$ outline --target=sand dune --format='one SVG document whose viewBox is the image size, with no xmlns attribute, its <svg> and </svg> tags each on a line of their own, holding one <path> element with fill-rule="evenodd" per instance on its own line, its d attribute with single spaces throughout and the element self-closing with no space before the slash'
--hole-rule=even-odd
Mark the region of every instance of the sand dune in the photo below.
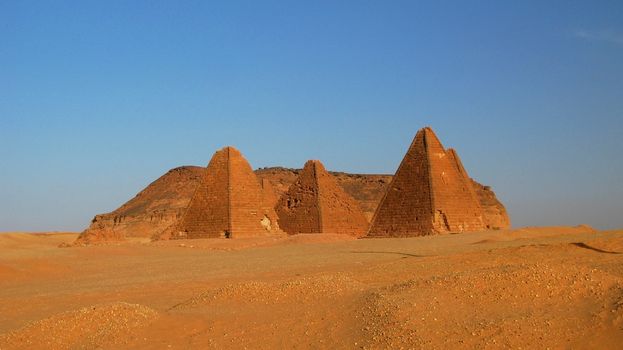
<svg viewBox="0 0 623 350">
<path fill-rule="evenodd" d="M 113 303 L 111 304 L 90 306 L 74 311 L 64 312 L 30 324 L 16 331 L 10 332 L 5 335 L 0 335 L 0 344 L 6 344 L 17 349 L 30 349 L 34 347 L 43 347 L 57 349 L 90 348 L 97 348 L 102 346 L 123 345 L 127 338 L 131 339 L 138 328 L 142 327 L 158 317 L 158 312 L 141 305 L 122 303 Z"/>
<path fill-rule="evenodd" d="M 551 227 L 397 239 L 353 239 L 338 235 L 303 235 L 282 239 L 266 238 L 242 240 L 193 240 L 150 243 L 135 241 L 88 247 L 56 248 L 60 243 L 73 241 L 75 234 L 37 235 L 18 234 L 0 235 L 0 349 L 45 348 L 178 348 L 312 348 L 316 349 L 455 348 L 615 348 L 623 342 L 623 231 L 597 232 L 587 227 Z"/>
</svg>

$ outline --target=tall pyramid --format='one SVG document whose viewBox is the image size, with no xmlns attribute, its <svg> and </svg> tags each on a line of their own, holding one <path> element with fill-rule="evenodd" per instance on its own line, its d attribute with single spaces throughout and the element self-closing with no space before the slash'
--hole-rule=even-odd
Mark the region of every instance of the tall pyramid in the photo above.
<svg viewBox="0 0 623 350">
<path fill-rule="evenodd" d="M 471 181 L 456 152 L 452 149 L 445 150 L 441 143 L 431 128 L 427 127 L 418 131 L 374 215 L 368 234 L 372 237 L 379 236 L 402 237 L 454 232 L 474 231 L 486 229 L 483 212 Z"/>
<path fill-rule="evenodd" d="M 368 223 L 357 202 L 345 192 L 325 169 L 321 162 L 316 160 L 309 160 L 305 165 L 299 176 L 279 200 L 275 208 L 278 215 L 280 228 L 289 234 L 306 233 L 329 233 L 348 234 L 358 236 L 364 235 L 368 227 Z"/>
<path fill-rule="evenodd" d="M 238 150 L 232 147 L 225 147 L 214 154 L 198 187 L 192 197 L 187 208 L 178 222 L 168 229 L 170 238 L 234 238 L 271 235 L 279 232 L 276 215 L 273 208 L 275 202 L 272 187 L 264 186 L 264 182 L 259 182 L 250 165 Z"/>
</svg>

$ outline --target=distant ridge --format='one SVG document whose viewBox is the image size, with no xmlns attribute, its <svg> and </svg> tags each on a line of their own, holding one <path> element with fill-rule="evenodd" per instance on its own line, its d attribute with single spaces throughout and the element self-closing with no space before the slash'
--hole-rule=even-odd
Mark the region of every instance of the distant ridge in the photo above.
<svg viewBox="0 0 623 350">
<path fill-rule="evenodd" d="M 131 237 L 147 238 L 168 228 L 181 217 L 199 183 L 205 167 L 193 166 L 180 166 L 170 170 L 151 183 L 132 198 L 112 212 L 96 215 L 87 229 L 81 233 L 81 243 L 87 243 L 113 237 L 120 239 Z M 367 219 L 371 219 L 388 185 L 392 179 L 392 175 L 351 174 L 343 172 L 328 172 L 334 176 L 337 183 L 347 193 L 357 201 Z M 497 199 L 494 192 L 488 187 L 471 180 L 484 212 L 487 220 L 494 222 L 496 227 L 505 228 L 510 226 L 504 207 Z M 271 184 L 277 197 L 281 196 L 297 178 L 302 169 L 294 169 L 282 167 L 266 167 L 254 171 L 258 178 Z"/>
</svg>

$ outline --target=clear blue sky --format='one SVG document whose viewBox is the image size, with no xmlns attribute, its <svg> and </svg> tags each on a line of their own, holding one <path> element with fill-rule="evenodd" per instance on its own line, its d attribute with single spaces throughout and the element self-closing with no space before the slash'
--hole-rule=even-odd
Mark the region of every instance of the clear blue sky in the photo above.
<svg viewBox="0 0 623 350">
<path fill-rule="evenodd" d="M 367 173 L 393 173 L 417 130 L 426 125 L 432 126 L 446 147 L 456 148 L 472 178 L 492 186 L 511 214 L 514 226 L 575 224 L 586 223 L 603 229 L 623 226 L 623 1 L 193 1 L 0 1 L 0 230 L 82 230 L 95 214 L 112 211 L 169 169 L 181 165 L 206 165 L 214 151 L 228 144 L 239 148 L 255 168 L 269 166 L 301 167 L 308 158 L 321 159 L 330 170 Z"/>
</svg>

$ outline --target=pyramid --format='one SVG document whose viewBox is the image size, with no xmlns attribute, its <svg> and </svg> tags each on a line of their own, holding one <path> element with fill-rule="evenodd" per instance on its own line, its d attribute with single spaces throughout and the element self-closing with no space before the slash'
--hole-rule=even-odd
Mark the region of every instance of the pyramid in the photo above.
<svg viewBox="0 0 623 350">
<path fill-rule="evenodd" d="M 365 234 L 368 223 L 357 202 L 345 192 L 336 182 L 332 175 L 327 172 L 321 162 L 316 160 L 309 160 L 305 165 L 299 176 L 279 200 L 275 208 L 278 215 L 280 228 L 289 234 L 306 233 L 331 233 L 348 234 L 358 236 Z"/>
<path fill-rule="evenodd" d="M 368 234 L 372 237 L 379 236 L 402 237 L 454 232 L 485 230 L 484 213 L 470 179 L 454 149 L 445 150 L 441 143 L 431 128 L 427 127 L 418 131 L 374 215 Z"/>
<path fill-rule="evenodd" d="M 207 167 L 198 187 L 194 193 L 185 211 L 178 222 L 169 230 L 170 238 L 234 238 L 271 235 L 279 232 L 276 215 L 273 208 L 274 200 L 274 194 L 271 187 L 264 187 L 264 182 L 260 183 L 246 160 L 239 151 L 232 147 L 225 147 L 214 154 Z"/>
</svg>

